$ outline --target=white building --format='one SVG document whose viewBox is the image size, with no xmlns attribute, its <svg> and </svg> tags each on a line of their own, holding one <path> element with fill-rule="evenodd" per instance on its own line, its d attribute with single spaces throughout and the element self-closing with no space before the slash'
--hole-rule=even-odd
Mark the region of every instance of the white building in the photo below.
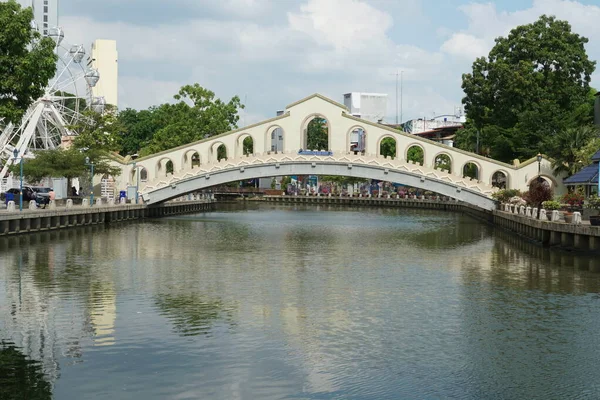
<svg viewBox="0 0 600 400">
<path fill-rule="evenodd" d="M 428 119 L 423 118 L 410 120 L 403 123 L 403 130 L 408 133 L 415 134 L 431 131 L 437 129 L 451 127 L 462 127 L 466 121 L 465 115 L 442 115 Z"/>
<path fill-rule="evenodd" d="M 118 106 L 118 54 L 116 41 L 112 40 L 106 40 L 98 39 L 92 43 L 90 62 L 90 66 L 98 70 L 100 78 L 97 84 L 93 89 L 93 97 L 103 97 L 106 103 L 111 105 Z"/>
<path fill-rule="evenodd" d="M 16 0 L 23 7 L 32 7 L 34 15 L 34 20 L 40 33 L 47 35 L 50 28 L 58 26 L 58 0 Z M 1 2 L 6 2 L 9 0 L 0 0 Z"/>
<path fill-rule="evenodd" d="M 387 94 L 375 93 L 365 93 L 354 92 L 350 93 L 344 94 L 344 104 L 350 111 L 353 116 L 361 118 L 376 123 L 384 119 L 387 108 Z"/>
</svg>

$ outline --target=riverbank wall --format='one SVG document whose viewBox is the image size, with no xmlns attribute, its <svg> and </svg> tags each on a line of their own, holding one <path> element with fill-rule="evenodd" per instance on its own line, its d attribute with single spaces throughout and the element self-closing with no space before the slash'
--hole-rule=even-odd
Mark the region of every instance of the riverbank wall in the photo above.
<svg viewBox="0 0 600 400">
<path fill-rule="evenodd" d="M 264 202 L 287 204 L 319 204 L 359 206 L 411 208 L 428 209 L 457 212 L 463 213 L 482 221 L 489 223 L 498 228 L 515 233 L 525 240 L 547 247 L 554 247 L 572 251 L 591 252 L 600 254 L 600 227 L 592 226 L 587 223 L 568 223 L 560 221 L 551 221 L 499 210 L 490 211 L 476 207 L 467 203 L 457 201 L 453 199 L 440 197 L 427 199 L 421 198 L 394 198 L 357 197 L 299 196 L 265 196 L 259 199 Z"/>
<path fill-rule="evenodd" d="M 154 218 L 213 210 L 216 204 L 214 200 L 204 199 L 200 200 L 171 202 L 155 206 L 129 204 L 119 205 L 103 205 L 90 207 L 76 206 L 68 208 L 25 210 L 18 212 L 4 212 L 0 214 L 0 236 L 6 236 L 63 229 L 80 226 L 107 224 L 115 222 L 138 220 L 149 218 Z"/>
</svg>

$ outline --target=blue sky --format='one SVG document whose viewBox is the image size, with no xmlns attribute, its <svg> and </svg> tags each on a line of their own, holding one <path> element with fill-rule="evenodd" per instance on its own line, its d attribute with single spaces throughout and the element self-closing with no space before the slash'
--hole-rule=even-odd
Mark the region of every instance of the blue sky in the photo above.
<svg viewBox="0 0 600 400">
<path fill-rule="evenodd" d="M 504 0 L 500 1 L 456 0 L 106 0 L 99 2 L 84 0 L 60 0 L 60 21 L 69 42 L 90 44 L 94 39 L 116 39 L 119 52 L 119 85 L 120 107 L 144 108 L 170 100 L 181 85 L 197 82 L 225 100 L 236 94 L 246 101 L 247 108 L 239 125 L 252 123 L 275 115 L 275 111 L 315 91 L 341 102 L 343 93 L 353 91 L 389 93 L 387 121 L 395 121 L 395 71 L 403 69 L 403 119 L 451 113 L 462 103 L 461 75 L 469 70 L 474 58 L 488 54 L 495 37 L 506 34 L 517 25 L 533 22 L 542 14 L 550 14 L 569 21 L 574 31 L 589 38 L 588 55 L 595 60 L 600 59 L 600 0 Z M 592 84 L 600 88 L 600 74 L 596 71 Z"/>
</svg>

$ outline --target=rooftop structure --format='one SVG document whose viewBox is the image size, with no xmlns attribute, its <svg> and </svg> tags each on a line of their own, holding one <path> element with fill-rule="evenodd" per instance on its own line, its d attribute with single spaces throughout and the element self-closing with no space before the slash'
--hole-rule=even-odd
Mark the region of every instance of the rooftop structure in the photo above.
<svg viewBox="0 0 600 400">
<path fill-rule="evenodd" d="M 365 93 L 353 92 L 351 93 L 344 94 L 344 104 L 353 116 L 372 122 L 378 122 L 384 119 L 387 107 L 387 94 L 375 93 Z"/>
<path fill-rule="evenodd" d="M 97 69 L 101 78 L 99 82 L 93 89 L 93 96 L 99 98 L 103 98 L 106 104 L 118 106 L 118 54 L 116 41 L 112 40 L 105 40 L 99 39 L 93 42 L 91 51 L 90 66 Z"/>
</svg>

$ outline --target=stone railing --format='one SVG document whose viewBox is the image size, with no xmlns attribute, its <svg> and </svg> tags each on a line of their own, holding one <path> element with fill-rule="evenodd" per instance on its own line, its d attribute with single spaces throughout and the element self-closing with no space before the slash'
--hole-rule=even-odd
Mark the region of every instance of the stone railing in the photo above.
<svg viewBox="0 0 600 400">
<path fill-rule="evenodd" d="M 578 225 L 582 224 L 582 217 L 580 212 L 573 212 L 571 216 L 565 214 L 557 210 L 549 210 L 534 208 L 528 206 L 504 203 L 500 205 L 502 211 L 522 216 L 533 219 L 538 219 L 543 221 L 558 222 L 563 222 Z"/>
</svg>

